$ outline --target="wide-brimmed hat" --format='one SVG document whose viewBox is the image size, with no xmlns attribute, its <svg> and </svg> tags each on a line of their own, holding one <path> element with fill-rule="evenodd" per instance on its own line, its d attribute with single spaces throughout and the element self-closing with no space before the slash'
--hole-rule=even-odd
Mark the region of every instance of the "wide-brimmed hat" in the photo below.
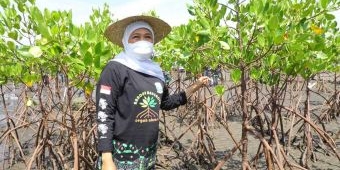
<svg viewBox="0 0 340 170">
<path fill-rule="evenodd" d="M 158 43 L 161 40 L 168 34 L 170 33 L 171 29 L 171 27 L 167 23 L 162 20 L 161 19 L 150 16 L 145 16 L 142 15 L 138 16 L 133 16 L 125 18 L 114 23 L 108 26 L 104 34 L 106 38 L 107 38 L 112 42 L 117 45 L 121 47 L 123 47 L 122 39 L 126 28 L 129 24 L 138 21 L 143 21 L 148 23 L 152 28 L 154 32 L 154 44 Z"/>
</svg>

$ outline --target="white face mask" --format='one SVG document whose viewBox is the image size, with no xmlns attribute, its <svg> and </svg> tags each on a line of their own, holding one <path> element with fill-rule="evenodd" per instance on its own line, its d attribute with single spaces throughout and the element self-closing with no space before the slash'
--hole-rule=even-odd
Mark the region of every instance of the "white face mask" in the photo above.
<svg viewBox="0 0 340 170">
<path fill-rule="evenodd" d="M 141 40 L 143 41 L 138 41 L 134 43 L 128 43 L 126 49 L 125 49 L 127 53 L 133 54 L 133 56 L 137 57 L 138 60 L 145 60 L 150 59 L 153 54 L 153 43 L 152 43 L 148 41 L 145 41 Z"/>
</svg>

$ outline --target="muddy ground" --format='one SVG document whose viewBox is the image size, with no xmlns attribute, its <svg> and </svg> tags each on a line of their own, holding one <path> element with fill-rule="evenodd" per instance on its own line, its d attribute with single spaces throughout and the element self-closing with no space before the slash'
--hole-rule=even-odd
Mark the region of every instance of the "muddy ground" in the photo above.
<svg viewBox="0 0 340 170">
<path fill-rule="evenodd" d="M 197 159 L 190 156 L 189 152 L 193 150 L 197 149 L 195 145 L 197 139 L 198 131 L 197 126 L 194 126 L 188 130 L 189 121 L 185 119 L 180 119 L 175 115 L 180 113 L 184 110 L 179 109 L 172 112 L 166 112 L 165 121 L 168 129 L 166 131 L 168 139 L 165 140 L 164 135 L 165 131 L 164 124 L 160 123 L 161 132 L 160 135 L 160 143 L 158 153 L 157 169 L 168 169 L 179 170 L 183 169 L 196 170 L 214 169 L 212 165 L 208 165 L 203 162 L 200 166 Z M 340 169 L 340 161 L 330 149 L 324 146 L 314 131 L 313 131 L 313 146 L 314 160 L 309 161 L 309 169 Z M 228 154 L 235 145 L 225 128 L 217 122 L 208 125 L 208 133 L 214 145 L 213 153 L 216 160 L 215 162 L 220 162 L 225 155 Z M 289 153 L 286 158 L 292 163 L 299 164 L 303 153 L 305 144 L 302 139 L 301 133 L 295 135 L 298 137 L 288 145 L 287 141 L 282 142 L 282 145 Z M 336 152 L 340 154 L 340 137 L 339 133 L 340 127 L 340 118 L 338 113 L 338 116 L 324 123 L 325 130 L 333 139 L 337 147 Z M 8 151 L 9 149 L 4 141 L 0 144 L 0 169 L 17 170 L 25 169 L 25 165 L 18 158 L 11 168 L 8 168 L 8 161 L 10 156 Z M 240 114 L 233 114 L 226 117 L 226 121 L 231 132 L 236 141 L 241 140 L 242 118 Z M 24 144 L 27 155 L 31 154 L 34 141 L 32 135 L 34 128 L 30 127 L 19 131 L 20 140 Z M 240 151 L 236 151 L 224 164 L 222 169 L 242 169 L 242 161 Z M 324 98 L 314 94 L 310 97 L 311 109 L 315 115 L 320 115 L 325 103 Z M 319 83 L 312 89 L 317 92 L 321 91 L 327 97 L 333 93 L 334 83 L 339 84 L 339 82 L 333 82 L 326 80 L 326 85 Z M 259 140 L 249 134 L 248 153 L 248 158 L 252 159 L 258 151 L 259 145 Z M 283 122 L 285 133 L 292 123 L 292 114 L 283 114 Z M 268 169 L 263 155 L 258 158 L 255 169 Z M 4 113 L 0 113 L 0 134 L 4 134 L 5 120 Z M 191 114 L 190 120 L 194 120 L 198 115 Z M 290 96 L 298 95 L 304 92 L 298 91 Z M 293 128 L 294 133 L 298 130 L 299 126 Z M 287 105 L 297 101 L 287 101 Z M 161 113 L 161 121 L 165 120 Z M 177 142 L 173 143 L 177 138 L 181 138 Z M 315 121 L 316 124 L 321 127 L 321 124 Z M 318 118 L 312 116 L 313 121 Z M 301 95 L 302 100 L 305 96 Z M 297 119 L 295 117 L 295 123 Z"/>
</svg>

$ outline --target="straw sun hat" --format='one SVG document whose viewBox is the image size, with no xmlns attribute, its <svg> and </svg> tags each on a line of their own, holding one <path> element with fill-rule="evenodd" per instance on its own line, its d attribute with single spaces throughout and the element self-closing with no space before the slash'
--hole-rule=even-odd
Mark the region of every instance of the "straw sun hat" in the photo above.
<svg viewBox="0 0 340 170">
<path fill-rule="evenodd" d="M 107 38 L 112 42 L 117 45 L 121 47 L 123 47 L 122 39 L 126 28 L 129 24 L 138 21 L 144 21 L 148 23 L 152 28 L 154 32 L 154 44 L 158 43 L 161 40 L 171 31 L 171 28 L 167 23 L 160 19 L 154 17 L 148 16 L 131 16 L 118 21 L 108 26 L 104 34 L 106 38 Z"/>
</svg>

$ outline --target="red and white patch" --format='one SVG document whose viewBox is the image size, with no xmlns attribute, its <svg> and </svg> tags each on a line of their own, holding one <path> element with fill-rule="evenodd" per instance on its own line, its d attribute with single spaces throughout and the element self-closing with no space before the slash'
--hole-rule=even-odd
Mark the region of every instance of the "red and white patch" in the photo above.
<svg viewBox="0 0 340 170">
<path fill-rule="evenodd" d="M 101 85 L 100 89 L 100 93 L 108 95 L 110 95 L 111 91 L 111 87 L 109 86 Z"/>
</svg>

